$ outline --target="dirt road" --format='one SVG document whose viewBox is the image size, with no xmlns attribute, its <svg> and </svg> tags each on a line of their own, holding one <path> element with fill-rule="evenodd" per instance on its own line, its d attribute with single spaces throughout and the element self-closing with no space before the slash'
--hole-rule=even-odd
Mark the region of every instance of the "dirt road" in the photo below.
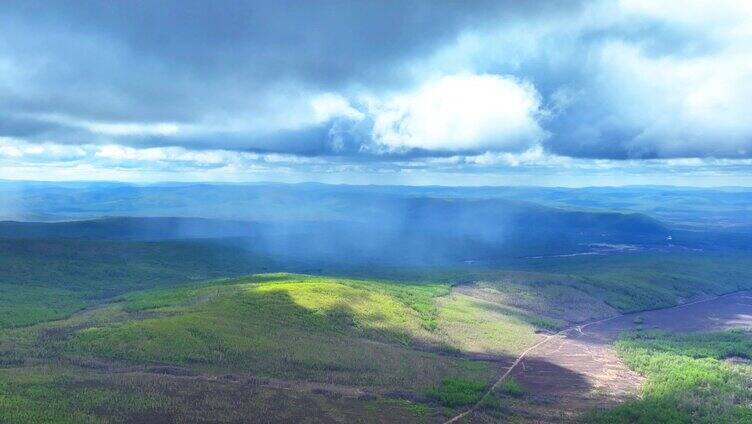
<svg viewBox="0 0 752 424">
<path fill-rule="evenodd" d="M 642 377 L 628 369 L 615 354 L 612 344 L 621 332 L 637 328 L 671 331 L 710 331 L 731 328 L 752 328 L 752 292 L 739 292 L 728 295 L 696 301 L 670 308 L 623 315 L 570 328 L 548 337 L 524 353 L 514 365 L 496 384 L 501 385 L 504 379 L 512 377 L 522 385 L 527 394 L 520 399 L 511 401 L 506 415 L 518 422 L 538 423 L 569 422 L 593 408 L 615 403 L 638 395 Z M 480 408 L 476 408 L 454 418 L 448 422 L 485 422 L 488 418 L 477 412 Z"/>
</svg>

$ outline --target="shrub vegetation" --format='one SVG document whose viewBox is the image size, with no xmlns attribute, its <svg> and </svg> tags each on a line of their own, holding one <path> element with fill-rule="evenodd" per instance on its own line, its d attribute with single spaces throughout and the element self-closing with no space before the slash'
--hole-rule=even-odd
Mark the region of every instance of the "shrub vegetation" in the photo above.
<svg viewBox="0 0 752 424">
<path fill-rule="evenodd" d="M 747 384 L 752 376 L 752 369 L 749 365 L 729 363 L 723 359 L 734 355 L 749 358 L 752 354 L 752 337 L 744 333 L 731 331 L 718 333 L 674 334 L 643 332 L 625 336 L 617 344 L 619 354 L 631 368 L 645 375 L 648 379 L 644 387 L 642 399 L 629 401 L 609 411 L 594 415 L 590 420 L 597 423 L 609 424 L 630 423 L 663 423 L 667 424 L 694 423 L 752 423 L 752 395 Z"/>
</svg>

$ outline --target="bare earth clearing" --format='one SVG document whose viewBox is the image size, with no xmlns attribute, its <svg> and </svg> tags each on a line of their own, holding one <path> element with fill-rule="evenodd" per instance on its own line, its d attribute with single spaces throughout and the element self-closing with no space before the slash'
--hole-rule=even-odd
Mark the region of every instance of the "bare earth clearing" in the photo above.
<svg viewBox="0 0 752 424">
<path fill-rule="evenodd" d="M 574 327 L 548 337 L 527 353 L 508 374 L 516 379 L 526 391 L 521 399 L 510 399 L 511 406 L 506 413 L 510 422 L 543 423 L 576 421 L 578 416 L 594 408 L 615 403 L 638 394 L 642 378 L 627 368 L 619 359 L 611 346 L 613 342 L 623 331 L 641 328 L 647 330 L 661 330 L 673 332 L 706 331 L 721 330 L 731 328 L 752 328 L 752 292 L 738 292 L 729 295 L 695 301 L 670 308 L 623 315 Z M 479 408 L 465 415 L 456 417 L 455 422 L 491 422 Z"/>
</svg>

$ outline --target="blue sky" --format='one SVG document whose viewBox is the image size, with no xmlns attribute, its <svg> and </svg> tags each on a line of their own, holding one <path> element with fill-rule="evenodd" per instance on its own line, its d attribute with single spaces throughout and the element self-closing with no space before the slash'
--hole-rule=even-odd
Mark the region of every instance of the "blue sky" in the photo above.
<svg viewBox="0 0 752 424">
<path fill-rule="evenodd" d="M 745 0 L 669 0 L 431 2 L 335 1 L 310 2 L 164 1 L 144 2 L 42 1 L 5 2 L 0 11 L 0 179 L 164 181 L 257 181 L 474 185 L 619 185 L 623 184 L 752 185 L 752 3 Z"/>
</svg>

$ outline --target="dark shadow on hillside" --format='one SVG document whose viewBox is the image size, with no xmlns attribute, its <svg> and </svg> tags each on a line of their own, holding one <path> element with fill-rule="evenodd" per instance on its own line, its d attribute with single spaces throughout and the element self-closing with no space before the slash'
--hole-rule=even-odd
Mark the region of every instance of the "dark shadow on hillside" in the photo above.
<svg viewBox="0 0 752 424">
<path fill-rule="evenodd" d="M 494 392 L 494 396 L 460 422 L 465 423 L 517 422 L 528 423 L 568 423 L 579 422 L 580 417 L 597 408 L 607 408 L 627 399 L 623 396 L 596 389 L 584 374 L 540 358 L 530 358 L 521 363 L 508 379 L 519 385 L 522 390 L 508 388 L 503 382 Z"/>
</svg>

